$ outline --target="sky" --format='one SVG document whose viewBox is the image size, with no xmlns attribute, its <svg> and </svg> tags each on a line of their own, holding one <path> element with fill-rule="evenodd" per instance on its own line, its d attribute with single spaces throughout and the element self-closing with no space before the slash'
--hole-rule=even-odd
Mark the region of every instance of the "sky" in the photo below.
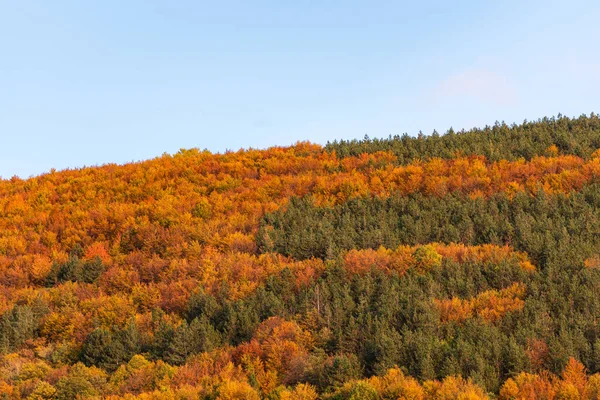
<svg viewBox="0 0 600 400">
<path fill-rule="evenodd" d="M 214 152 L 292 144 L 304 140 L 323 144 L 336 139 L 383 137 L 397 134 L 467 129 L 500 121 L 510 123 L 556 115 L 578 116 L 600 111 L 600 1 L 568 1 L 405 1 L 305 0 L 203 1 L 107 0 L 97 1 L 0 0 L 0 178 L 27 177 L 58 169 L 137 161 L 188 148 L 207 149 Z"/>
</svg>

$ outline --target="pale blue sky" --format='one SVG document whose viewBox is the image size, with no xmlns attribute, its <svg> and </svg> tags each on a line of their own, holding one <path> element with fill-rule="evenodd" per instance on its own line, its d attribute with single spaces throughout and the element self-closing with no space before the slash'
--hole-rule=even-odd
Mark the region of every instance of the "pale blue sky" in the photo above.
<svg viewBox="0 0 600 400">
<path fill-rule="evenodd" d="M 331 1 L 232 1 L 72 0 L 0 0 L 0 177 L 27 176 L 50 170 L 144 159 L 193 147 L 214 151 L 290 144 L 302 139 L 323 143 L 338 138 L 382 137 L 391 134 L 443 131 L 491 124 L 500 119 L 509 123 L 562 113 L 571 116 L 600 111 L 600 4 L 596 1 Z"/>
</svg>

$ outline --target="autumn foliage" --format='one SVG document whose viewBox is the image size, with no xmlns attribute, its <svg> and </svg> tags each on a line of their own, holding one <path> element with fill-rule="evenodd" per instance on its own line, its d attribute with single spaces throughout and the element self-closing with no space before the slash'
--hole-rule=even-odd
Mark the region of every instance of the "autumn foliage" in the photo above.
<svg viewBox="0 0 600 400">
<path fill-rule="evenodd" d="M 600 150 L 594 148 L 597 118 L 590 118 L 585 146 L 562 138 L 527 157 L 487 158 L 481 154 L 518 154 L 520 149 L 486 147 L 484 151 L 437 151 L 408 159 L 403 157 L 429 145 L 404 139 L 323 146 L 302 142 L 292 146 L 218 154 L 192 149 L 142 162 L 50 172 L 36 177 L 0 180 L 0 397 L 11 399 L 127 398 L 132 399 L 460 399 L 596 399 L 600 394 L 599 265 Z M 443 143 L 464 143 L 452 133 Z"/>
</svg>

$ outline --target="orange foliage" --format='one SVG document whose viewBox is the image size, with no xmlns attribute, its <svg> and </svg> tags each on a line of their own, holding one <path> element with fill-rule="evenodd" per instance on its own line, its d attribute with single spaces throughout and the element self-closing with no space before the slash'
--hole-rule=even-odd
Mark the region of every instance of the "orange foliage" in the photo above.
<svg viewBox="0 0 600 400">
<path fill-rule="evenodd" d="M 280 376 L 282 381 L 286 381 L 286 376 L 294 371 L 292 366 L 308 356 L 308 353 L 312 346 L 311 334 L 303 329 L 295 322 L 285 321 L 278 317 L 272 317 L 262 323 L 254 334 L 254 338 L 248 343 L 239 346 L 236 351 L 235 359 L 242 360 L 255 371 L 260 382 L 261 374 L 264 379 L 273 379 L 265 372 L 259 370 L 271 371 L 275 373 L 275 379 Z M 272 390 L 275 386 L 273 381 L 273 385 L 267 385 Z"/>
<path fill-rule="evenodd" d="M 461 322 L 471 317 L 478 316 L 487 321 L 492 322 L 496 321 L 502 317 L 505 313 L 509 312 L 522 310 L 524 304 L 525 286 L 520 283 L 515 283 L 510 286 L 501 290 L 490 290 L 479 294 L 472 299 L 462 300 L 455 297 L 451 299 L 443 300 L 434 300 L 440 311 L 442 322 L 455 321 Z"/>
<path fill-rule="evenodd" d="M 111 258 L 109 254 L 106 249 L 106 246 L 102 243 L 95 242 L 86 247 L 84 255 L 84 259 L 91 260 L 97 257 L 101 259 L 103 263 L 107 265 L 111 263 Z"/>
<path fill-rule="evenodd" d="M 596 256 L 589 258 L 584 261 L 584 265 L 588 268 L 593 269 L 599 269 L 600 267 L 600 255 L 596 255 Z"/>
<path fill-rule="evenodd" d="M 460 377 L 449 376 L 442 381 L 426 381 L 421 385 L 416 379 L 407 376 L 398 368 L 392 368 L 382 377 L 372 377 L 368 379 L 349 381 L 331 395 L 330 399 L 343 398 L 355 399 L 364 398 L 429 400 L 456 400 L 460 399 L 489 400 L 489 396 L 478 386 Z"/>
<path fill-rule="evenodd" d="M 527 354 L 532 367 L 535 370 L 541 370 L 544 365 L 549 354 L 548 346 L 545 341 L 539 339 L 529 340 Z"/>
<path fill-rule="evenodd" d="M 500 389 L 499 400 L 518 399 L 596 399 L 600 391 L 600 374 L 595 374 L 591 376 L 586 375 L 585 368 L 580 362 L 570 357 L 560 378 L 544 371 L 539 374 L 533 374 L 522 372 L 513 378 L 509 378 Z"/>
<path fill-rule="evenodd" d="M 499 264 L 504 261 L 517 262 L 522 269 L 526 271 L 536 270 L 525 253 L 515 251 L 508 246 L 499 246 L 486 244 L 477 246 L 467 246 L 463 244 L 448 244 L 432 243 L 424 246 L 400 246 L 396 249 L 392 250 L 381 247 L 377 250 L 350 250 L 344 256 L 344 265 L 348 272 L 355 274 L 363 274 L 373 269 L 387 273 L 396 272 L 401 275 L 411 268 L 424 272 L 433 267 L 441 265 L 442 259 L 448 259 L 457 263 L 464 263 L 473 262 Z"/>
</svg>

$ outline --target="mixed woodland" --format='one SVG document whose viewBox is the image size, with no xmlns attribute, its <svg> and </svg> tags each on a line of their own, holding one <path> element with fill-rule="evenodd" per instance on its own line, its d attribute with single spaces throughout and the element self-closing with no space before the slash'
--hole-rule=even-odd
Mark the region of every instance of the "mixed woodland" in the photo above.
<svg viewBox="0 0 600 400">
<path fill-rule="evenodd" d="M 453 400 L 502 399 L 600 399 L 600 116 L 593 114 L 576 118 L 560 116 L 512 125 L 501 123 L 467 131 L 334 142 L 324 146 L 303 142 L 290 146 L 212 153 L 195 148 L 141 162 L 55 171 L 32 177 L 0 180 L 0 399 L 270 399 L 274 400 L 359 399 Z"/>
</svg>

